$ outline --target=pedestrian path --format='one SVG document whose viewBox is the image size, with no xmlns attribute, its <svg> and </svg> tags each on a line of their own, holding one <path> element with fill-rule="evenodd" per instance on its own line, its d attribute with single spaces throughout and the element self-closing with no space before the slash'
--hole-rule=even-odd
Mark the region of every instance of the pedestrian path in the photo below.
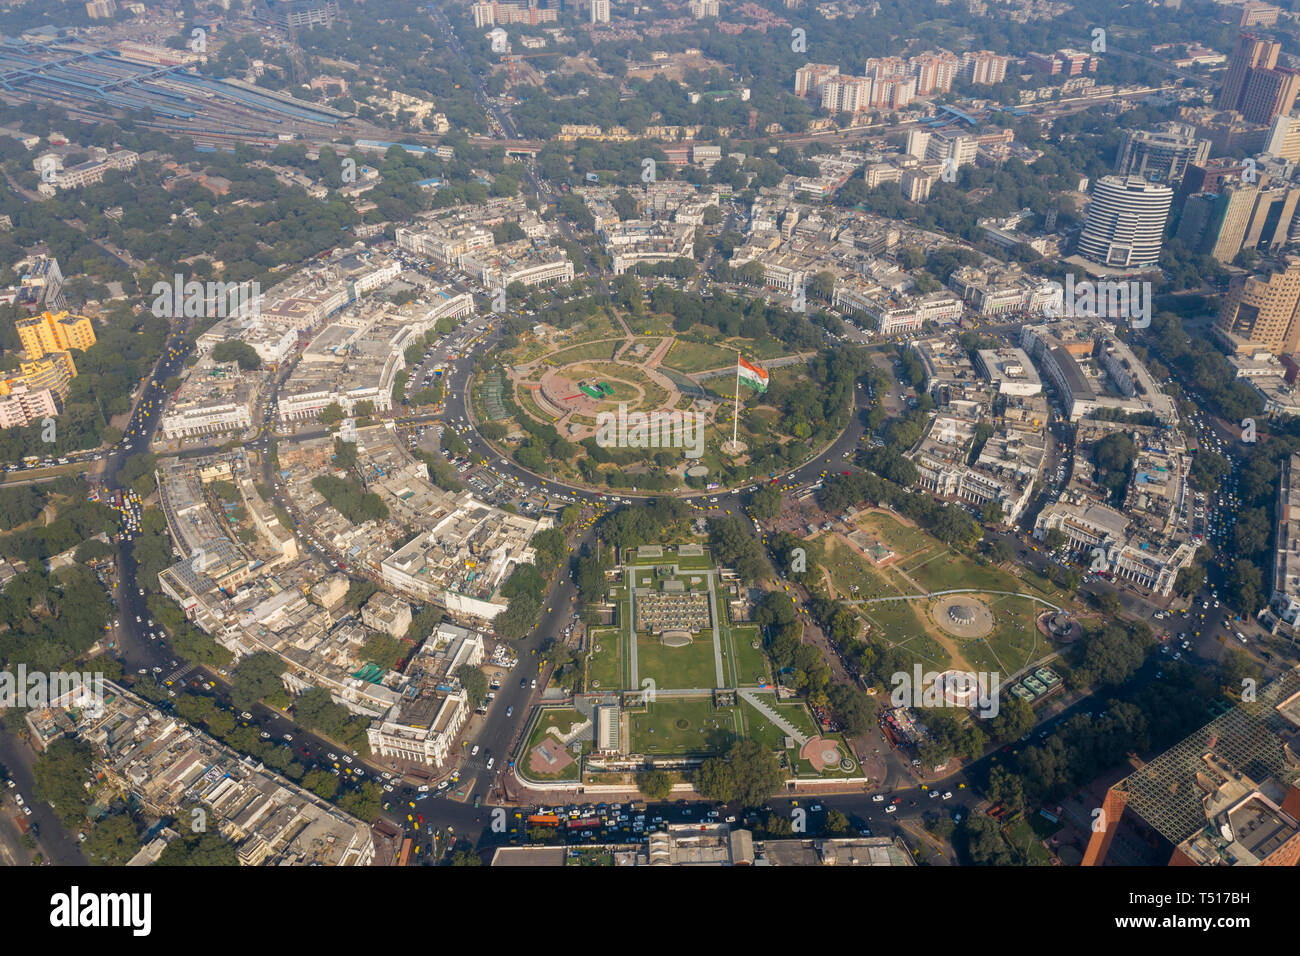
<svg viewBox="0 0 1300 956">
<path fill-rule="evenodd" d="M 767 718 L 772 724 L 780 729 L 788 736 L 796 740 L 800 748 L 810 739 L 803 734 L 773 708 L 759 699 L 758 695 L 755 691 L 747 689 L 738 689 L 739 695 Z"/>
<path fill-rule="evenodd" d="M 878 603 L 924 599 L 932 599 L 947 595 L 967 593 L 980 594 L 988 594 L 1023 598 L 1040 604 L 1059 612 L 1064 609 L 1038 596 L 1022 592 L 1016 592 L 970 588 L 960 588 L 940 591 L 866 599 L 847 600 L 842 602 L 847 605 L 854 606 Z"/>
</svg>

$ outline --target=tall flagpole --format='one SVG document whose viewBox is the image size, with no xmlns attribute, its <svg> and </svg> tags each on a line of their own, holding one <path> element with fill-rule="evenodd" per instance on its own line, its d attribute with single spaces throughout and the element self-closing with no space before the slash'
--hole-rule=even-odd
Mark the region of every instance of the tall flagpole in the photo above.
<svg viewBox="0 0 1300 956">
<path fill-rule="evenodd" d="M 738 423 L 738 411 L 739 403 L 738 404 L 739 391 L 740 353 L 738 349 L 737 356 L 735 394 L 733 417 L 733 436 L 732 445 L 733 449 L 736 447 Z"/>
</svg>

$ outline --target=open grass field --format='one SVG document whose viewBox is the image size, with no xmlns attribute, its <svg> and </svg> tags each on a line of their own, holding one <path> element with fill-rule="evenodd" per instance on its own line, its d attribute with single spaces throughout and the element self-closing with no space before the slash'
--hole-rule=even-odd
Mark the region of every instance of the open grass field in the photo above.
<svg viewBox="0 0 1300 956">
<path fill-rule="evenodd" d="M 736 352 L 716 345 L 690 342 L 678 338 L 663 360 L 662 364 L 678 371 L 689 374 L 736 364 Z"/>
<path fill-rule="evenodd" d="M 1009 596 L 987 595 L 985 599 L 994 613 L 996 627 L 987 637 L 976 641 L 962 641 L 962 650 L 969 663 L 978 670 L 1001 673 L 1004 678 L 1055 651 L 1050 641 L 1039 633 L 1034 621 L 1042 606 L 1026 599 Z"/>
<path fill-rule="evenodd" d="M 561 366 L 577 362 L 590 361 L 606 361 L 612 358 L 616 350 L 622 343 L 624 339 L 605 339 L 567 347 L 548 354 L 546 363 L 557 366 Z"/>
<path fill-rule="evenodd" d="M 860 609 L 872 627 L 869 637 L 875 643 L 897 646 L 928 669 L 946 669 L 951 662 L 951 655 L 925 628 L 914 601 L 880 602 Z"/>
<path fill-rule="evenodd" d="M 868 512 L 857 516 L 854 523 L 868 535 L 878 538 L 901 557 L 906 557 L 922 550 L 932 548 L 938 545 L 937 541 L 921 529 L 906 525 L 886 514 L 875 512 Z"/>
<path fill-rule="evenodd" d="M 589 635 L 589 642 L 592 649 L 588 655 L 587 675 L 589 688 L 605 692 L 623 689 L 625 681 L 625 669 L 624 640 L 620 629 L 608 629 L 592 630 Z"/>
<path fill-rule="evenodd" d="M 771 722 L 759 711 L 746 701 L 741 700 L 737 706 L 742 735 L 757 742 L 766 749 L 785 754 L 788 764 L 797 776 L 810 778 L 831 779 L 851 776 L 858 772 L 856 766 L 850 774 L 840 770 L 838 766 L 828 767 L 819 775 L 808 761 L 799 759 L 799 746 L 785 748 L 785 732 Z M 774 704 L 780 715 L 809 737 L 817 735 L 816 725 L 807 708 L 801 703 Z M 840 734 L 825 735 L 838 744 L 842 754 L 849 756 L 852 752 Z"/>
<path fill-rule="evenodd" d="M 803 364 L 795 364 L 768 370 L 772 384 L 791 387 L 807 379 L 807 372 Z"/>
<path fill-rule="evenodd" d="M 568 708 L 548 707 L 541 710 L 528 740 L 526 750 L 530 751 L 534 747 L 548 734 L 548 728 L 555 727 L 563 734 L 567 734 L 573 725 L 583 723 L 586 719 L 576 709 Z M 552 732 L 551 737 L 556 737 Z"/>
<path fill-rule="evenodd" d="M 1011 591 L 1021 591 L 1020 582 L 1009 573 L 992 564 L 980 565 L 967 556 L 951 551 L 942 552 L 934 551 L 920 558 L 910 560 L 900 565 L 909 575 L 929 591 L 937 591 L 967 588 L 992 591 L 1002 590 Z"/>
<path fill-rule="evenodd" d="M 788 347 L 778 339 L 774 337 L 765 337 L 758 340 L 736 337 L 725 339 L 724 345 L 740 351 L 750 362 L 768 360 L 781 357 L 788 353 Z"/>
<path fill-rule="evenodd" d="M 690 645 L 681 647 L 665 647 L 658 638 L 640 633 L 637 638 L 638 672 L 640 680 L 654 679 L 656 688 L 665 690 L 674 689 L 712 688 L 717 686 L 711 631 L 696 635 Z"/>
<path fill-rule="evenodd" d="M 907 594 L 906 583 L 885 572 L 877 572 L 869 562 L 843 541 L 832 535 L 821 535 L 809 541 L 809 557 L 830 574 L 832 584 L 845 600 L 863 600 Z"/>
<path fill-rule="evenodd" d="M 753 625 L 724 626 L 720 629 L 724 662 L 724 674 L 733 686 L 754 686 L 769 681 L 771 677 L 767 658 L 761 646 L 754 648 L 751 643 L 760 639 L 758 628 Z"/>
<path fill-rule="evenodd" d="M 1026 820 L 1021 819 L 1003 828 L 1003 836 L 1022 865 L 1037 866 L 1051 866 L 1051 856 L 1042 844 L 1042 840 Z"/>
<path fill-rule="evenodd" d="M 628 316 L 624 318 L 630 328 L 636 335 L 671 335 L 674 331 L 672 327 L 672 318 L 666 315 L 654 314 L 648 314 L 643 316 Z"/>
<path fill-rule="evenodd" d="M 571 330 L 569 341 L 574 343 L 589 342 L 597 339 L 618 336 L 622 336 L 622 329 L 605 310 L 600 310 L 583 320 L 582 328 Z"/>
<path fill-rule="evenodd" d="M 783 751 L 785 733 L 773 724 L 759 711 L 748 702 L 742 699 L 738 704 L 739 716 L 743 724 L 743 732 L 746 738 L 755 740 L 766 749 L 773 751 Z M 777 708 L 785 717 L 795 723 L 793 709 L 786 706 Z M 792 760 L 797 756 L 797 748 L 789 752 Z"/>
<path fill-rule="evenodd" d="M 662 698 L 646 705 L 644 710 L 628 710 L 632 752 L 648 754 L 706 757 L 724 753 L 738 737 L 736 719 L 732 708 L 715 708 L 709 699 Z"/>
</svg>

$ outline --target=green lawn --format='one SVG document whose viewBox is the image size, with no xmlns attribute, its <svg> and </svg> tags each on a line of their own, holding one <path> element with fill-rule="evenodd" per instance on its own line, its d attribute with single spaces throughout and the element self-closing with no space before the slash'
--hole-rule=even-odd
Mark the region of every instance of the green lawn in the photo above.
<svg viewBox="0 0 1300 956">
<path fill-rule="evenodd" d="M 568 347 L 548 354 L 547 359 L 549 363 L 558 366 L 570 364 L 581 361 L 602 361 L 611 359 L 624 340 L 620 339 L 607 339 Z"/>
<path fill-rule="evenodd" d="M 981 566 L 969 557 L 952 551 L 943 554 L 931 553 L 917 560 L 909 561 L 906 568 L 908 574 L 930 591 L 937 591 L 966 588 L 994 591 L 1003 590 L 1016 592 L 1022 590 L 1019 581 L 1011 575 L 991 563 Z"/>
<path fill-rule="evenodd" d="M 899 596 L 912 592 L 905 582 L 874 570 L 865 559 L 838 538 L 828 535 L 821 535 L 808 542 L 811 557 L 816 564 L 829 572 L 834 586 L 845 600 L 863 600 L 893 596 Z"/>
<path fill-rule="evenodd" d="M 1049 640 L 1039 633 L 1034 623 L 1036 616 L 1044 607 L 1026 599 L 1004 596 L 988 596 L 988 601 L 995 617 L 995 629 L 986 639 L 962 642 L 965 656 L 976 669 L 1008 675 L 1035 661 L 1051 654 L 1054 649 Z"/>
<path fill-rule="evenodd" d="M 528 755 L 546 736 L 558 741 L 556 734 L 548 733 L 548 728 L 554 727 L 566 735 L 573 725 L 587 720 L 577 710 L 570 708 L 545 708 L 539 712 L 522 756 L 520 769 L 533 779 L 552 781 L 570 780 L 579 781 L 581 772 L 581 761 L 576 755 L 569 753 L 575 760 L 560 771 L 555 773 L 534 772 L 528 765 Z M 583 753 L 590 750 L 590 740 L 583 744 Z"/>
<path fill-rule="evenodd" d="M 623 650 L 623 635 L 619 629 L 603 629 L 590 631 L 589 642 L 592 649 L 588 656 L 588 679 L 590 688 L 606 692 L 623 688 L 625 680 L 625 666 Z"/>
<path fill-rule="evenodd" d="M 1051 856 L 1042 844 L 1041 839 L 1026 820 L 1021 819 L 1005 827 L 1002 832 L 1005 839 L 1023 865 L 1038 866 L 1051 866 Z"/>
<path fill-rule="evenodd" d="M 758 360 L 762 361 L 782 357 L 790 352 L 788 347 L 774 336 L 755 340 L 736 337 L 725 340 L 726 344 L 740 350 L 750 362 Z"/>
<path fill-rule="evenodd" d="M 814 771 L 810 762 L 800 759 L 797 746 L 788 750 L 784 748 L 785 732 L 772 723 L 759 711 L 747 702 L 742 700 L 739 707 L 745 737 L 756 741 L 765 748 L 777 752 L 784 752 L 789 763 L 796 775 L 806 777 L 836 778 L 856 775 L 859 771 L 855 764 L 853 771 L 846 773 L 837 766 L 827 768 L 819 775 Z M 774 704 L 768 701 L 788 721 L 809 737 L 816 736 L 818 732 L 815 722 L 806 706 L 801 703 Z M 843 756 L 853 753 L 840 734 L 826 735 L 838 745 Z"/>
<path fill-rule="evenodd" d="M 714 688 L 717 684 L 711 630 L 695 635 L 691 645 L 680 647 L 665 647 L 657 637 L 639 633 L 637 647 L 639 680 L 643 681 L 648 677 L 653 679 L 658 689 Z"/>
<path fill-rule="evenodd" d="M 736 352 L 714 345 L 690 342 L 678 338 L 671 348 L 661 364 L 684 373 L 692 373 L 734 365 L 736 361 Z"/>
<path fill-rule="evenodd" d="M 860 608 L 873 626 L 869 638 L 874 642 L 900 646 L 928 669 L 934 668 L 943 669 L 947 667 L 951 659 L 947 651 L 924 630 L 917 611 L 914 606 L 917 602 L 891 601 L 864 606 Z"/>
<path fill-rule="evenodd" d="M 744 733 L 747 738 L 757 742 L 766 749 L 775 752 L 784 751 L 784 732 L 773 724 L 760 712 L 746 701 L 741 700 L 739 704 L 740 714 L 744 724 Z M 798 750 L 790 751 L 790 760 L 795 759 Z"/>
<path fill-rule="evenodd" d="M 721 628 L 724 656 L 724 667 L 730 671 L 729 676 L 734 678 L 735 686 L 752 686 L 770 680 L 770 672 L 767 657 L 761 646 L 755 648 L 751 646 L 751 642 L 760 641 L 758 628 L 752 624 Z"/>
<path fill-rule="evenodd" d="M 567 734 L 573 725 L 581 723 L 587 720 L 574 708 L 545 708 L 540 711 L 532 732 L 529 737 L 526 751 L 530 750 L 538 744 L 547 734 L 548 727 L 555 727 L 563 734 Z"/>
<path fill-rule="evenodd" d="M 708 756 L 725 753 L 737 738 L 735 715 L 731 708 L 715 708 L 710 700 L 678 699 L 662 699 L 646 705 L 644 712 L 630 711 L 628 717 L 631 727 L 631 747 L 634 752 L 661 755 Z"/>
<path fill-rule="evenodd" d="M 905 525 L 888 515 L 880 513 L 869 513 L 858 517 L 857 526 L 870 536 L 878 538 L 899 555 L 909 555 L 922 549 L 938 546 L 938 541 L 920 529 Z"/>
</svg>

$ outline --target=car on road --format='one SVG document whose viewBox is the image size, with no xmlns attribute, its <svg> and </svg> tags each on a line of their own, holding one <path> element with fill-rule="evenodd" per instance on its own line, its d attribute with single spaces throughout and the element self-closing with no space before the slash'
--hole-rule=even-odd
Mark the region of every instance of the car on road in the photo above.
<svg viewBox="0 0 1300 956">
<path fill-rule="evenodd" d="M 476 756 L 479 752 L 480 746 L 476 744 L 471 748 L 471 756 Z"/>
<path fill-rule="evenodd" d="M 881 794 L 877 794 L 872 797 L 873 802 L 881 803 L 885 801 L 885 796 Z"/>
<path fill-rule="evenodd" d="M 417 788 L 418 792 L 427 793 L 430 789 L 428 785 L 422 785 Z"/>
<path fill-rule="evenodd" d="M 897 806 L 891 804 L 890 806 L 886 807 L 886 813 L 895 813 L 897 810 Z"/>
<path fill-rule="evenodd" d="M 953 795 L 951 791 L 945 791 L 942 795 L 942 799 L 945 800 L 951 799 Z"/>
<path fill-rule="evenodd" d="M 282 735 L 282 739 L 288 742 L 292 742 L 293 738 L 291 734 L 286 733 Z"/>
</svg>

